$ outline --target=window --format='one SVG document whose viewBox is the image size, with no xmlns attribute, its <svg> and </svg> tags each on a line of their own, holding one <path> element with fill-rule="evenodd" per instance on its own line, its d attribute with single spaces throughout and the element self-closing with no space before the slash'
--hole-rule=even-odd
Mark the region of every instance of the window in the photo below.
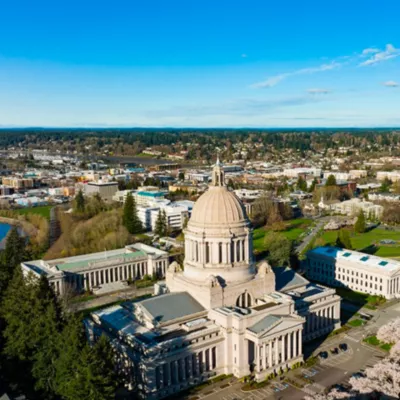
<svg viewBox="0 0 400 400">
<path fill-rule="evenodd" d="M 360 260 L 364 262 L 365 262 L 370 258 L 367 256 L 363 256 Z"/>
<path fill-rule="evenodd" d="M 210 261 L 210 244 L 211 243 L 207 242 L 205 244 L 206 256 L 205 254 L 206 258 L 206 263 L 209 263 Z"/>
<path fill-rule="evenodd" d="M 379 265 L 381 266 L 385 266 L 389 263 L 386 261 L 382 261 L 378 263 L 380 264 Z"/>
</svg>

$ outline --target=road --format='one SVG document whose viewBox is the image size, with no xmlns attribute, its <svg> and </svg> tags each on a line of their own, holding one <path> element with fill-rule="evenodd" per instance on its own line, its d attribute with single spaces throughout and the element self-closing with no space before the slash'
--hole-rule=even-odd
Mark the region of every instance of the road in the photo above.
<svg viewBox="0 0 400 400">
<path fill-rule="evenodd" d="M 322 218 L 318 220 L 317 224 L 312 228 L 311 227 L 311 232 L 303 239 L 302 243 L 298 246 L 297 245 L 296 251 L 297 253 L 301 253 L 311 242 L 317 235 L 321 230 L 326 223 L 329 218 L 327 217 L 322 217 Z"/>
</svg>

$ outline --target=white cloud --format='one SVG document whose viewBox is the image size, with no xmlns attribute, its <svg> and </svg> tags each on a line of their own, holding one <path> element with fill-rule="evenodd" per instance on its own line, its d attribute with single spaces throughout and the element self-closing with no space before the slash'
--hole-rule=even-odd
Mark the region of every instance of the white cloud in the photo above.
<svg viewBox="0 0 400 400">
<path fill-rule="evenodd" d="M 400 84 L 394 81 L 387 81 L 381 84 L 387 87 L 398 87 L 399 85 Z"/>
<path fill-rule="evenodd" d="M 367 48 L 363 50 L 362 55 L 366 55 L 370 54 L 377 53 L 380 51 L 378 48 Z"/>
<path fill-rule="evenodd" d="M 268 88 L 272 87 L 276 85 L 285 79 L 292 76 L 307 74 L 311 74 L 330 70 L 338 68 L 343 64 L 335 61 L 330 62 L 332 63 L 328 63 L 315 67 L 305 68 L 294 71 L 293 72 L 285 73 L 273 76 L 264 81 L 259 82 L 252 85 L 253 88 Z"/>
<path fill-rule="evenodd" d="M 380 50 L 377 52 L 374 51 L 372 56 L 365 61 L 364 61 L 359 65 L 364 66 L 372 65 L 400 56 L 400 50 L 395 48 L 392 44 L 387 44 L 384 50 Z M 370 49 L 365 49 L 362 54 L 370 54 L 373 52 L 369 51 L 369 53 L 363 53 L 367 50 L 372 50 Z"/>
<path fill-rule="evenodd" d="M 324 94 L 328 94 L 330 91 L 326 89 L 320 88 L 312 88 L 307 90 L 308 93 L 313 95 Z"/>
</svg>

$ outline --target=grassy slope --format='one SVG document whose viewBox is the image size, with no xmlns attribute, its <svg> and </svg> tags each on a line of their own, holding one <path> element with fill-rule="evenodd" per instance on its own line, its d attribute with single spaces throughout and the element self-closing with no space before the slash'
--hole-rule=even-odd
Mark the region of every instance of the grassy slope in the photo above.
<svg viewBox="0 0 400 400">
<path fill-rule="evenodd" d="M 380 228 L 376 228 L 368 232 L 361 234 L 351 234 L 351 239 L 352 245 L 355 250 L 361 250 L 369 247 L 375 244 L 379 247 L 375 254 L 378 256 L 387 257 L 400 257 L 400 245 L 380 245 L 378 241 L 385 239 L 391 239 L 396 241 L 400 241 L 400 232 L 394 231 L 388 231 Z M 336 240 L 337 236 L 337 232 L 335 231 L 324 232 L 323 237 L 328 244 L 334 244 Z"/>
<path fill-rule="evenodd" d="M 50 211 L 53 206 L 51 205 L 46 205 L 48 206 L 31 207 L 27 208 L 15 209 L 14 211 L 19 214 L 23 215 L 28 214 L 38 214 L 48 219 L 50 219 Z"/>
<path fill-rule="evenodd" d="M 293 240 L 297 240 L 302 233 L 306 231 L 308 227 L 312 224 L 313 221 L 309 219 L 295 219 L 287 222 L 287 229 L 283 231 L 279 232 L 285 235 L 288 239 Z M 260 252 L 266 250 L 264 244 L 264 239 L 266 235 L 270 231 L 262 227 L 254 230 L 253 235 L 253 246 L 255 251 Z"/>
</svg>

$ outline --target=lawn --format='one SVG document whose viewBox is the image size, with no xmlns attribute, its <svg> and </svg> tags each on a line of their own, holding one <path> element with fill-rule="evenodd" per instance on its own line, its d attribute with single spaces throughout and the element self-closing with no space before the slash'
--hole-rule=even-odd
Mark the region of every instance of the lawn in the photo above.
<svg viewBox="0 0 400 400">
<path fill-rule="evenodd" d="M 304 219 L 303 218 L 291 220 L 286 222 L 286 229 L 278 232 L 281 233 L 291 240 L 294 241 L 298 240 L 301 234 L 302 234 L 309 228 L 313 221 L 309 219 Z M 271 231 L 263 227 L 253 230 L 253 245 L 255 252 L 259 253 L 266 250 L 264 243 L 264 237 Z"/>
<path fill-rule="evenodd" d="M 17 209 L 13 210 L 17 213 L 22 215 L 31 214 L 38 214 L 48 219 L 50 219 L 50 211 L 53 206 L 52 205 L 48 205 L 46 206 L 42 206 L 25 208 Z"/>
<path fill-rule="evenodd" d="M 400 231 L 390 231 L 378 227 L 362 234 L 356 234 L 350 229 L 351 242 L 354 249 L 359 251 L 366 250 L 365 252 L 372 253 L 378 256 L 387 257 L 400 257 L 400 245 L 382 245 L 378 242 L 382 240 L 387 239 L 395 240 L 400 242 Z M 326 244 L 334 245 L 337 237 L 338 231 L 328 231 L 323 233 L 322 237 L 328 243 Z"/>
<path fill-rule="evenodd" d="M 366 323 L 362 320 L 360 319 L 356 319 L 349 321 L 347 324 L 351 326 L 352 327 L 357 327 L 362 326 Z"/>
<path fill-rule="evenodd" d="M 379 346 L 382 350 L 386 351 L 390 351 L 392 344 L 388 343 L 385 343 L 381 341 L 375 336 L 370 336 L 366 338 L 363 341 L 373 346 Z"/>
</svg>

